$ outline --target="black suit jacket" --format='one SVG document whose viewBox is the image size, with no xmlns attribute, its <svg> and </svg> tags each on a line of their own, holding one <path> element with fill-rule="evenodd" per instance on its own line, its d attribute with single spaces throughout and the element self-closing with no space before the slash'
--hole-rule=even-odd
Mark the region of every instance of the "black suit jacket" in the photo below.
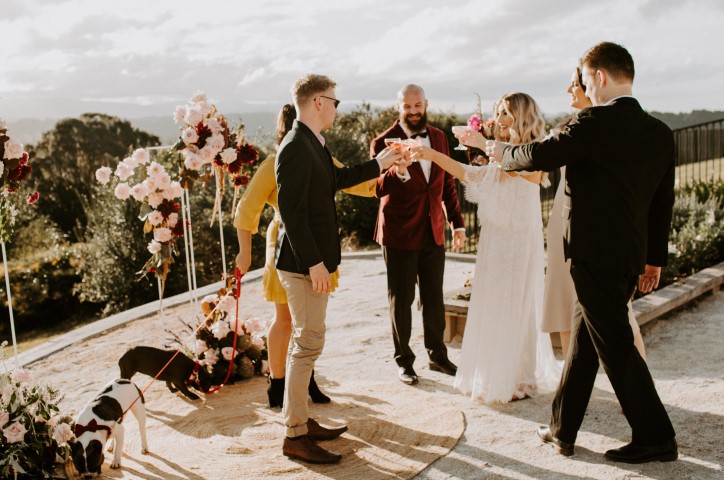
<svg viewBox="0 0 724 480">
<path fill-rule="evenodd" d="M 311 130 L 301 122 L 295 121 L 293 128 L 288 132 L 280 145 L 275 162 L 279 209 L 282 220 L 276 250 L 276 267 L 280 270 L 296 273 L 309 274 L 309 268 L 323 262 L 329 272 L 336 271 L 341 259 L 339 233 L 334 198 L 336 190 L 346 188 L 377 177 L 381 173 L 376 159 L 346 168 L 335 168 L 330 154 Z"/>
<path fill-rule="evenodd" d="M 674 199 L 675 151 L 673 135 L 667 125 L 644 112 L 634 97 L 620 97 L 608 105 L 584 109 L 560 133 L 552 135 L 542 142 L 506 149 L 502 165 L 505 170 L 553 170 L 566 164 L 566 199 L 564 206 L 565 251 L 567 258 L 588 263 L 600 268 L 630 274 L 640 274 L 645 264 L 660 266 L 667 265 L 668 239 Z"/>
</svg>

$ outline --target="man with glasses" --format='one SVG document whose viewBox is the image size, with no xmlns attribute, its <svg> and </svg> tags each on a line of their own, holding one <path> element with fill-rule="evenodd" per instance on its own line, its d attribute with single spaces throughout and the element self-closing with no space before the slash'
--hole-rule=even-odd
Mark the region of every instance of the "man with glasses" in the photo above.
<svg viewBox="0 0 724 480">
<path fill-rule="evenodd" d="M 459 248 L 465 241 L 465 228 L 453 177 L 431 161 L 419 161 L 406 168 L 400 164 L 379 177 L 377 189 L 380 204 L 374 239 L 382 245 L 386 267 L 395 361 L 398 367 L 398 377 L 405 384 L 412 385 L 418 382 L 417 374 L 413 368 L 415 356 L 409 345 L 411 333 L 411 308 L 415 295 L 415 284 L 419 285 L 424 333 L 424 343 L 430 360 L 429 369 L 454 376 L 458 368 L 448 359 L 443 337 L 445 328 L 443 291 L 445 223 L 449 222 L 454 232 L 454 247 Z M 427 124 L 426 111 L 428 104 L 424 91 L 420 86 L 408 84 L 399 91 L 397 105 L 399 117 L 391 127 L 372 141 L 371 152 L 373 156 L 385 149 L 385 139 L 394 138 L 400 139 L 417 138 L 423 144 L 449 156 L 449 148 L 444 132 Z"/>
<path fill-rule="evenodd" d="M 280 144 L 275 164 L 279 210 L 282 220 L 276 254 L 276 267 L 282 284 L 287 294 L 293 325 L 293 348 L 286 375 L 284 410 L 286 433 L 283 445 L 283 455 L 311 463 L 334 463 L 340 461 L 341 456 L 321 448 L 316 442 L 335 438 L 347 430 L 346 426 L 334 429 L 326 429 L 308 417 L 308 386 L 315 362 L 321 353 L 324 344 L 326 307 L 331 284 L 330 272 L 334 272 L 340 263 L 341 253 L 334 197 L 336 190 L 346 188 L 374 178 L 402 157 L 400 152 L 393 149 L 385 149 L 374 159 L 359 165 L 343 168 L 335 167 L 320 131 L 332 128 L 339 102 L 336 98 L 335 89 L 336 83 L 326 76 L 309 74 L 296 81 L 292 88 L 292 96 L 298 115 L 293 127 Z"/>
</svg>

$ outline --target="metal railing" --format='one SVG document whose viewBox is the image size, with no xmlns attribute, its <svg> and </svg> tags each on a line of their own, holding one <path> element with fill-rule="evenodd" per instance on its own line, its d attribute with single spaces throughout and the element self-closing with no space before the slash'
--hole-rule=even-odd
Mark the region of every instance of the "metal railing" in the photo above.
<svg viewBox="0 0 724 480">
<path fill-rule="evenodd" d="M 677 169 L 676 180 L 677 186 L 684 186 L 697 181 L 724 180 L 724 119 L 707 122 L 673 130 L 676 147 L 676 161 Z M 452 250 L 452 237 L 448 228 L 446 232 L 446 250 L 451 251 L 458 251 L 464 253 L 475 253 L 477 249 L 478 237 L 480 230 L 479 220 L 477 216 L 477 205 L 466 201 L 464 195 L 464 188 L 460 182 L 456 181 L 459 199 L 465 222 L 468 236 L 468 240 L 461 250 Z M 560 170 L 549 173 L 551 186 L 547 188 L 542 188 L 540 194 L 543 222 L 546 226 L 557 187 L 560 180 Z"/>
</svg>

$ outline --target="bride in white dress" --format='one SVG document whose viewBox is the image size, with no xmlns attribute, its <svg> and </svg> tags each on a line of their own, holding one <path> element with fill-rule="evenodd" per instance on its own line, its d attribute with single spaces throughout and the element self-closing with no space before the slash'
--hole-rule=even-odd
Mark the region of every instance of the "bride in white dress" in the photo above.
<svg viewBox="0 0 724 480">
<path fill-rule="evenodd" d="M 562 364 L 555 359 L 548 334 L 541 333 L 544 273 L 544 252 L 540 197 L 540 183 L 545 178 L 542 172 L 511 174 L 501 171 L 498 164 L 479 166 L 464 165 L 427 147 L 412 147 L 412 160 L 429 159 L 464 182 L 466 199 L 477 204 L 481 227 L 470 301 L 462 346 L 462 354 L 454 386 L 462 392 L 485 403 L 507 402 L 530 397 L 539 392 L 554 390 L 560 378 Z M 500 98 L 495 113 L 495 139 L 523 145 L 544 138 L 544 120 L 534 100 L 524 93 L 511 93 Z M 479 132 L 468 131 L 457 134 L 462 143 L 483 149 L 485 140 Z"/>
</svg>

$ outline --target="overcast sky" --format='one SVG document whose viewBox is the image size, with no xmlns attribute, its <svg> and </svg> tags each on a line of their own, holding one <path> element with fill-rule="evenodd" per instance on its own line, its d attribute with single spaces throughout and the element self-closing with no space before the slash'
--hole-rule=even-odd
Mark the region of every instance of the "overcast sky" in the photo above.
<svg viewBox="0 0 724 480">
<path fill-rule="evenodd" d="M 190 0 L 2 0 L 0 12 L 0 116 L 6 120 L 67 117 L 94 110 L 130 118 L 172 114 L 174 106 L 184 102 L 198 89 L 205 91 L 223 114 L 275 110 L 290 99 L 289 87 L 298 76 L 308 72 L 328 74 L 338 82 L 337 95 L 346 107 L 366 100 L 380 106 L 392 105 L 400 85 L 415 82 L 425 87 L 431 108 L 467 114 L 475 107 L 474 91 L 481 94 L 486 112 L 497 97 L 512 90 L 530 93 L 548 114 L 568 111 L 567 83 L 578 58 L 587 47 L 605 39 L 627 46 L 637 64 L 634 92 L 646 109 L 673 112 L 697 109 L 724 110 L 724 0 L 508 0 L 504 1 L 356 0 Z"/>
</svg>

